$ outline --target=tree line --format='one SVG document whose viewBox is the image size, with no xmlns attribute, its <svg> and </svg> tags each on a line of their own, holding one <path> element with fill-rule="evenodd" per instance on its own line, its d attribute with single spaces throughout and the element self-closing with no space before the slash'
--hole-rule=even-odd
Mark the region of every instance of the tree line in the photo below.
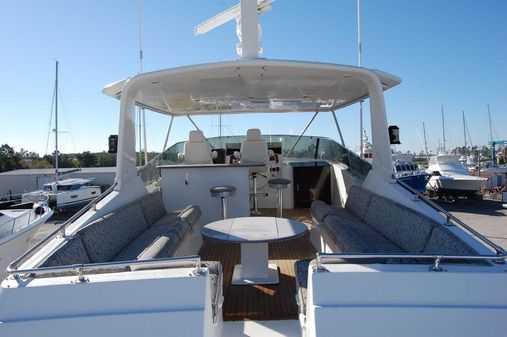
<svg viewBox="0 0 507 337">
<path fill-rule="evenodd" d="M 28 151 L 22 148 L 18 151 L 15 151 L 15 149 L 7 144 L 0 145 L 0 172 L 21 169 L 31 169 L 54 168 L 54 154 L 41 156 L 37 153 Z M 107 167 L 116 166 L 116 154 L 104 152 L 93 153 L 89 151 L 85 151 L 81 153 L 60 153 L 58 157 L 59 165 L 60 168 L 88 167 Z"/>
</svg>

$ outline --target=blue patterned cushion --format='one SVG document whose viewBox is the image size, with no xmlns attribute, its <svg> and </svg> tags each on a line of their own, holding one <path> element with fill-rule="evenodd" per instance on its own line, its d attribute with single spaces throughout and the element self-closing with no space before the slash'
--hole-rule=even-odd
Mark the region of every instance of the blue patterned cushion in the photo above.
<svg viewBox="0 0 507 337">
<path fill-rule="evenodd" d="M 371 199 L 364 221 L 392 242 L 408 253 L 421 253 L 424 249 L 434 227 L 439 225 L 425 216 L 383 197 L 374 194 Z"/>
<path fill-rule="evenodd" d="M 63 266 L 75 264 L 83 264 L 92 263 L 87 253 L 82 241 L 79 237 L 74 237 L 65 242 L 64 245 L 57 250 L 51 255 L 47 259 L 40 267 L 46 267 Z"/>
<path fill-rule="evenodd" d="M 109 261 L 122 250 L 134 239 L 149 227 L 148 226 L 144 217 L 139 203 L 135 202 L 93 222 L 86 227 L 80 230 L 79 234 L 83 240 L 83 243 L 93 263 Z"/>
<path fill-rule="evenodd" d="M 192 205 L 188 206 L 179 213 L 179 218 L 183 220 L 191 227 L 193 227 L 198 221 L 201 215 L 201 211 L 199 206 L 195 205 Z"/>
<path fill-rule="evenodd" d="M 477 252 L 473 248 L 451 232 L 449 229 L 441 225 L 439 225 L 433 229 L 433 231 L 424 250 L 424 253 L 429 254 L 444 254 L 467 255 L 477 255 Z"/>
<path fill-rule="evenodd" d="M 335 240 L 334 240 L 341 252 L 346 253 L 400 253 L 404 251 L 388 240 L 378 232 L 363 222 L 346 219 L 331 215 L 327 217 L 324 223 L 325 227 Z"/>
<path fill-rule="evenodd" d="M 162 193 L 160 191 L 156 192 L 150 193 L 139 200 L 140 205 L 144 216 L 149 226 L 153 225 L 154 223 L 167 213 L 163 201 L 162 197 Z"/>
<path fill-rule="evenodd" d="M 345 208 L 353 213 L 357 217 L 362 221 L 365 219 L 365 216 L 369 206 L 372 194 L 373 193 L 358 185 L 352 185 L 350 188 L 345 206 Z"/>
<path fill-rule="evenodd" d="M 183 239 L 185 235 L 189 230 L 190 228 L 186 222 L 176 216 L 172 216 L 174 215 L 170 213 L 163 217 L 154 224 L 153 227 L 158 227 L 160 226 L 165 227 L 169 230 L 174 230 L 178 235 L 180 239 Z"/>
<path fill-rule="evenodd" d="M 113 261 L 144 260 L 171 257 L 177 247 L 180 240 L 178 234 L 165 226 L 155 226 L 157 227 L 152 227 L 145 231 L 134 240 L 118 254 L 113 259 Z"/>
<path fill-rule="evenodd" d="M 318 224 L 323 224 L 328 215 L 334 215 L 351 220 L 360 221 L 357 217 L 346 209 L 345 208 L 330 206 L 319 200 L 312 202 L 311 211 L 312 217 L 316 220 Z"/>
</svg>

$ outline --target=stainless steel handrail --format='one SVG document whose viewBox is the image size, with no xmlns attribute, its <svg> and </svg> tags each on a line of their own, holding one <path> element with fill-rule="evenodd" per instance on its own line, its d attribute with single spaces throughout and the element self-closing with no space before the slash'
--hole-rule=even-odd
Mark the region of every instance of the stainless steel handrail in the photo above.
<svg viewBox="0 0 507 337">
<path fill-rule="evenodd" d="M 415 195 L 418 200 L 421 200 L 434 209 L 444 214 L 447 219 L 447 223 L 452 220 L 472 234 L 488 245 L 495 250 L 497 255 L 505 255 L 505 250 L 469 226 L 450 213 L 440 206 L 434 202 L 430 200 L 425 196 L 417 191 L 407 184 L 399 180 L 396 180 L 398 184 L 399 184 L 406 189 Z"/>
<path fill-rule="evenodd" d="M 7 268 L 7 272 L 10 273 L 15 272 L 19 264 L 25 261 L 30 257 L 37 251 L 46 243 L 50 240 L 60 232 L 64 238 L 65 236 L 65 228 L 72 223 L 90 209 L 112 192 L 116 186 L 116 182 L 103 193 L 89 203 L 67 220 L 56 229 L 50 233 L 44 238 L 23 254 L 15 260 L 9 264 Z"/>
<path fill-rule="evenodd" d="M 56 273 L 70 272 L 74 272 L 76 276 L 82 276 L 84 272 L 99 272 L 105 270 L 111 270 L 111 268 L 118 268 L 132 266 L 155 267 L 182 267 L 191 265 L 191 266 L 196 268 L 196 272 L 199 273 L 201 269 L 201 258 L 197 255 L 188 256 L 145 260 L 136 260 L 87 264 L 75 264 L 66 266 L 46 267 L 14 270 L 8 271 L 11 276 L 22 275 L 28 275 L 33 276 Z M 122 272 L 122 270 L 118 270 L 118 272 Z"/>
<path fill-rule="evenodd" d="M 362 254 L 354 253 L 350 254 L 344 253 L 316 253 L 316 268 L 322 270 L 322 263 L 339 263 L 343 262 L 342 260 L 370 259 L 375 260 L 392 258 L 395 259 L 430 259 L 434 260 L 434 268 L 438 269 L 442 260 L 468 260 L 489 261 L 499 262 L 503 264 L 507 258 L 505 255 L 456 255 L 434 254 L 410 254 L 412 253 L 404 254 Z"/>
</svg>

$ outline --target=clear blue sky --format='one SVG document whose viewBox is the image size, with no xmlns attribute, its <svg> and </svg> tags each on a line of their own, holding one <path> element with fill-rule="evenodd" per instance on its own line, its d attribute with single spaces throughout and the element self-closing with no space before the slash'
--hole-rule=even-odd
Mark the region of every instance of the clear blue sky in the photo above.
<svg viewBox="0 0 507 337">
<path fill-rule="evenodd" d="M 497 138 L 507 140 L 507 0 L 431 0 L 417 1 L 395 0 L 362 0 L 363 40 L 363 66 L 382 70 L 402 78 L 402 84 L 386 93 L 386 104 L 389 123 L 400 126 L 402 145 L 398 149 L 419 152 L 422 148 L 418 133 L 422 134 L 422 122 L 425 121 L 430 149 L 435 149 L 441 136 L 440 105 L 445 107 L 447 141 L 451 147 L 463 145 L 461 110 L 465 111 L 473 144 L 485 144 L 489 137 L 486 103 L 490 104 Z M 61 106 L 60 130 L 69 132 L 61 134 L 61 152 L 106 151 L 108 135 L 117 133 L 119 102 L 100 93 L 105 84 L 136 74 L 138 70 L 137 0 L 93 1 L 20 0 L 3 2 L 0 16 L 1 124 L 0 143 L 45 154 L 54 79 L 54 59 L 60 60 Z M 356 0 L 327 0 L 319 1 L 275 0 L 272 11 L 261 16 L 264 57 L 275 59 L 294 59 L 357 65 L 356 27 Z M 144 0 L 142 4 L 145 71 L 199 63 L 236 59 L 235 47 L 237 40 L 233 21 L 203 36 L 194 37 L 192 27 L 235 4 L 237 0 L 204 0 L 168 1 Z M 225 119 L 233 133 L 240 134 L 250 127 L 260 127 L 264 133 L 299 133 L 313 114 L 253 116 L 232 116 Z M 359 143 L 358 105 L 338 111 L 347 145 L 355 150 Z M 147 113 L 148 149 L 160 151 L 168 121 L 168 116 Z M 321 114 L 307 132 L 337 138 L 336 131 L 329 115 Z M 185 139 L 191 126 L 187 119 L 176 119 L 170 143 Z M 196 121 L 209 137 L 217 134 L 217 120 L 197 116 Z M 52 152 L 53 142 L 51 138 L 48 151 Z M 369 118 L 365 120 L 369 133 Z"/>
</svg>

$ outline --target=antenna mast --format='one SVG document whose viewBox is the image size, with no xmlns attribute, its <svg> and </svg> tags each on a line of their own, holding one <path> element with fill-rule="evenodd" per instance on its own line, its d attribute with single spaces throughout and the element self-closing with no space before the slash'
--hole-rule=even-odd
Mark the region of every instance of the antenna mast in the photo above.
<svg viewBox="0 0 507 337">
<path fill-rule="evenodd" d="M 59 158 L 58 145 L 58 67 L 59 63 L 60 62 L 56 61 L 55 78 L 55 131 L 55 182 L 58 182 L 59 178 L 58 165 L 59 167 L 58 156 Z"/>
</svg>

